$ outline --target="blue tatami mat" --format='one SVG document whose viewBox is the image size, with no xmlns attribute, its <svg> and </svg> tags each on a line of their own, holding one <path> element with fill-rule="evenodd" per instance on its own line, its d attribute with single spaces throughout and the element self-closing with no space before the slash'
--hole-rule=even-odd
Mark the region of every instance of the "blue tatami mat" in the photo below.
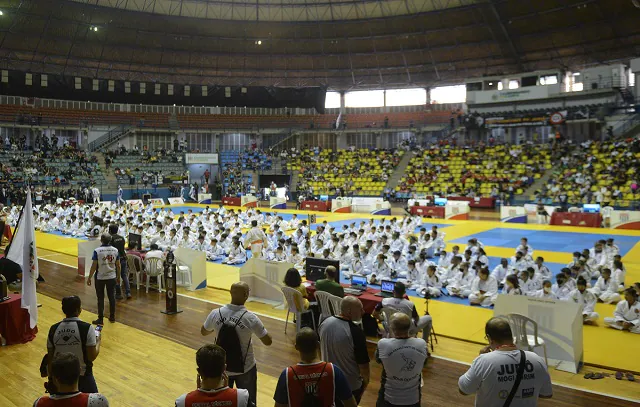
<svg viewBox="0 0 640 407">
<path fill-rule="evenodd" d="M 454 240 L 453 243 L 466 244 L 469 238 L 474 237 L 481 241 L 486 246 L 493 246 L 515 248 L 519 245 L 521 237 L 527 237 L 530 245 L 536 250 L 571 253 L 593 247 L 597 240 L 604 239 L 611 237 L 615 239 L 615 243 L 620 249 L 620 253 L 623 257 L 634 245 L 640 241 L 640 237 L 633 236 L 608 235 L 605 233 L 582 233 L 554 231 L 540 231 L 516 229 L 496 228 L 484 232 L 478 233 Z"/>
<path fill-rule="evenodd" d="M 342 230 L 342 226 L 345 225 L 349 226 L 352 222 L 359 226 L 360 222 L 363 221 L 367 224 L 371 218 L 355 218 L 353 219 L 344 220 L 336 221 L 328 221 L 328 224 L 336 228 L 336 232 L 340 232 Z M 423 227 L 429 231 L 431 230 L 431 227 L 435 225 L 439 228 L 445 228 L 452 225 L 447 224 L 431 223 L 423 223 L 423 225 L 415 229 L 415 233 L 419 232 L 421 227 Z M 318 218 L 317 224 L 311 226 L 311 230 L 315 230 L 317 226 L 322 224 L 322 219 Z M 387 218 L 392 220 L 393 215 Z M 376 226 L 378 226 L 378 220 L 376 220 Z"/>
</svg>

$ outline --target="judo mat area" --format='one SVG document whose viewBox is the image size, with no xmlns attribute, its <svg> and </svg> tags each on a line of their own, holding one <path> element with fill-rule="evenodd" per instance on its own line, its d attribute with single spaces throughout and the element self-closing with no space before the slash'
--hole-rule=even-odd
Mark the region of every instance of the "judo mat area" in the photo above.
<svg viewBox="0 0 640 407">
<path fill-rule="evenodd" d="M 535 256 L 543 256 L 547 265 L 554 274 L 572 260 L 572 252 L 592 247 L 598 239 L 614 238 L 619 247 L 623 262 L 627 270 L 627 286 L 640 280 L 640 232 L 631 230 L 604 229 L 527 224 L 511 224 L 492 221 L 457 221 L 424 219 L 424 226 L 428 229 L 435 224 L 444 232 L 448 252 L 456 244 L 463 250 L 469 238 L 475 237 L 482 242 L 490 260 L 490 269 L 494 268 L 502 257 L 510 258 L 514 253 L 521 237 L 527 237 Z M 600 317 L 595 326 L 584 325 L 584 362 L 589 365 L 615 370 L 639 372 L 640 336 L 604 327 L 603 318 L 613 316 L 615 305 L 597 303 L 596 310 Z M 492 309 L 468 305 L 468 300 L 443 296 L 429 301 L 429 312 L 433 318 L 434 330 L 439 335 L 480 344 L 486 343 L 484 329 L 485 322 L 494 315 Z M 394 216 L 377 216 L 357 213 L 349 214 L 287 210 L 277 210 L 287 221 L 292 213 L 297 213 L 299 219 L 307 219 L 310 214 L 318 215 L 312 229 L 326 221 L 338 231 L 346 224 L 374 219 L 389 219 Z M 228 290 L 233 282 L 238 281 L 240 266 L 230 266 L 207 261 L 207 286 L 218 289 Z M 56 234 L 36 232 L 37 247 L 77 257 L 77 245 L 78 239 Z M 190 204 L 171 207 L 176 215 L 191 208 L 196 213 L 207 205 Z M 421 316 L 425 310 L 425 300 L 410 292 L 410 297 Z M 268 314 L 277 318 L 285 318 L 286 311 L 272 309 Z M 265 208 L 263 212 L 275 212 Z M 218 205 L 210 205 L 214 210 Z"/>
</svg>

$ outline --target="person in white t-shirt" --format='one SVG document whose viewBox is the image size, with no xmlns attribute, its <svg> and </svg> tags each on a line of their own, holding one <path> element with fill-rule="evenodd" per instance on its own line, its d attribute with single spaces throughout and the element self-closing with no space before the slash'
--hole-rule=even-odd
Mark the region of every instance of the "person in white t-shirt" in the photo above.
<svg viewBox="0 0 640 407">
<path fill-rule="evenodd" d="M 101 246 L 94 250 L 92 258 L 92 264 L 89 276 L 87 279 L 87 285 L 91 286 L 95 275 L 95 287 L 97 296 L 98 308 L 98 319 L 92 322 L 96 325 L 103 325 L 104 305 L 104 296 L 105 288 L 109 302 L 109 321 L 113 323 L 115 322 L 116 301 L 115 296 L 115 287 L 120 284 L 121 265 L 118 251 L 115 247 L 111 246 L 111 235 L 106 233 L 101 235 Z"/>
<path fill-rule="evenodd" d="M 272 345 L 272 339 L 259 318 L 253 313 L 247 310 L 244 304 L 248 299 L 250 290 L 247 282 L 236 282 L 230 287 L 231 303 L 212 311 L 207 318 L 201 328 L 201 335 L 206 336 L 215 331 L 219 332 L 224 322 L 228 321 L 236 326 L 236 331 L 238 335 L 241 349 L 247 351 L 243 356 L 245 361 L 243 372 L 226 371 L 229 377 L 229 387 L 233 389 L 234 383 L 240 389 L 248 390 L 252 403 L 256 405 L 257 389 L 257 371 L 252 342 L 252 335 L 256 335 L 264 345 L 268 346 Z"/>
<path fill-rule="evenodd" d="M 486 322 L 485 331 L 489 345 L 482 349 L 479 356 L 475 359 L 467 372 L 459 378 L 459 392 L 464 395 L 476 394 L 475 405 L 479 407 L 503 407 L 516 382 L 517 371 L 521 358 L 521 353 L 513 342 L 513 335 L 508 320 L 503 317 L 495 317 Z M 510 405 L 512 407 L 535 407 L 538 403 L 538 398 L 551 398 L 553 393 L 550 377 L 544 360 L 534 352 L 524 351 L 525 361 L 523 376 Z"/>
<path fill-rule="evenodd" d="M 390 327 L 393 334 L 393 338 L 383 338 L 378 343 L 375 355 L 376 361 L 383 365 L 381 390 L 378 394 L 377 406 L 405 406 L 420 407 L 422 370 L 428 355 L 426 342 L 422 339 L 411 337 L 409 333 L 412 322 L 408 315 L 399 312 L 390 317 Z"/>
</svg>

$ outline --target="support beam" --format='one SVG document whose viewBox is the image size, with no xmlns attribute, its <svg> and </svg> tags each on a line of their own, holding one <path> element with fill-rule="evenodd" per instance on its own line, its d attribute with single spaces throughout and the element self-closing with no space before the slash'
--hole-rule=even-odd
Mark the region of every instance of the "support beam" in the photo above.
<svg viewBox="0 0 640 407">
<path fill-rule="evenodd" d="M 499 14 L 495 6 L 496 0 L 489 0 L 489 6 L 499 26 L 502 33 L 506 40 L 510 50 L 512 54 L 515 59 L 517 67 L 521 72 L 525 71 L 521 58 L 514 44 L 508 31 L 503 23 Z"/>
</svg>

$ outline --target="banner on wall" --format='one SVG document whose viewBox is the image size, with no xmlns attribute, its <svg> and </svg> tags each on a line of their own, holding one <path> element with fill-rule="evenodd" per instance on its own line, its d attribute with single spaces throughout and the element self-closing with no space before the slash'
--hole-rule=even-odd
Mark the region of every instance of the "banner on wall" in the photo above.
<svg viewBox="0 0 640 407">
<path fill-rule="evenodd" d="M 180 205 L 184 203 L 184 199 L 180 197 L 172 197 L 168 198 L 169 205 Z"/>
<path fill-rule="evenodd" d="M 510 223 L 528 223 L 528 218 L 526 209 L 524 207 L 516 206 L 501 206 L 501 222 Z"/>
<path fill-rule="evenodd" d="M 205 164 L 218 165 L 218 154 L 210 153 L 207 154 L 203 153 L 187 153 L 185 156 L 185 164 Z"/>
<path fill-rule="evenodd" d="M 550 87 L 548 86 L 536 86 L 532 87 L 528 87 L 516 89 L 495 90 L 479 91 L 475 91 L 475 103 L 501 103 L 506 102 L 548 98 Z"/>
<path fill-rule="evenodd" d="M 549 120 L 547 116 L 524 116 L 520 117 L 514 117 L 510 118 L 498 117 L 491 117 L 485 119 L 485 126 L 488 128 L 520 127 L 527 126 L 542 126 L 547 125 Z"/>
<path fill-rule="evenodd" d="M 640 230 L 640 211 L 626 211 L 612 210 L 610 216 L 607 223 L 607 218 L 604 219 L 605 225 L 608 223 L 609 228 L 618 229 Z"/>
<path fill-rule="evenodd" d="M 149 201 L 155 206 L 161 206 L 166 204 L 162 198 L 153 198 Z"/>
</svg>

